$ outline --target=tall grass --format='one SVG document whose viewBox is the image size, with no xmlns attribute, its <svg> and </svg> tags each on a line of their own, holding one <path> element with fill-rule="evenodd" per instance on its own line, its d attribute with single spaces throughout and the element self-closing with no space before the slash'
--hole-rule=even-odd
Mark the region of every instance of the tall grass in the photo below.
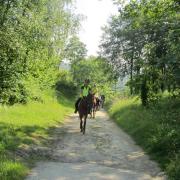
<svg viewBox="0 0 180 180">
<path fill-rule="evenodd" d="M 56 96 L 56 94 L 51 91 L 47 92 L 42 92 L 44 97 L 43 96 L 44 102 L 31 102 L 26 105 L 22 105 L 18 104 L 13 106 L 0 106 L 0 179 L 5 180 L 22 180 L 27 173 L 28 169 L 22 162 L 18 161 L 14 155 L 17 149 L 20 148 L 42 143 L 42 139 L 44 139 L 49 136 L 50 129 L 59 123 L 63 123 L 65 116 L 72 112 L 72 102 L 63 96 L 61 95 Z"/>
<path fill-rule="evenodd" d="M 169 179 L 176 180 L 180 180 L 180 100 L 166 97 L 166 98 L 162 99 L 159 103 L 151 105 L 151 107 L 147 108 L 142 107 L 139 100 L 136 98 L 131 98 L 121 99 L 115 102 L 109 110 L 110 114 L 120 126 L 134 138 L 136 142 L 146 150 L 151 156 L 151 157 L 159 162 L 163 170 L 169 175 Z"/>
</svg>

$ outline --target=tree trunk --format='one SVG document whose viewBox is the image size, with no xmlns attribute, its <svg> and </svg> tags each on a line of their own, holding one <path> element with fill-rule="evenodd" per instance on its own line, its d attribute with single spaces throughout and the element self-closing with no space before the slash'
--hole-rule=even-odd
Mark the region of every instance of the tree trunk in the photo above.
<svg viewBox="0 0 180 180">
<path fill-rule="evenodd" d="M 130 62 L 130 79 L 131 83 L 130 88 L 130 93 L 132 96 L 133 92 L 133 88 L 132 84 L 133 78 L 133 73 L 134 59 L 134 40 L 133 43 L 132 56 Z"/>
</svg>

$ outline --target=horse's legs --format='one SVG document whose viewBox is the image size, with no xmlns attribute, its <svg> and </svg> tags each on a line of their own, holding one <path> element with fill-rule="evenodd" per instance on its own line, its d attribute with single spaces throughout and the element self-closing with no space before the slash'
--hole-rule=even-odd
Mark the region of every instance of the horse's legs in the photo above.
<svg viewBox="0 0 180 180">
<path fill-rule="evenodd" d="M 85 135 L 86 123 L 87 116 L 84 116 L 83 131 L 83 135 L 84 133 Z"/>
<path fill-rule="evenodd" d="M 93 118 L 95 118 L 96 106 L 94 106 L 93 109 Z"/>
<path fill-rule="evenodd" d="M 80 129 L 82 133 L 83 126 L 83 122 L 81 117 L 80 120 Z"/>
<path fill-rule="evenodd" d="M 97 110 L 93 109 L 93 118 L 95 118 L 95 111 Z"/>
<path fill-rule="evenodd" d="M 90 118 L 94 117 L 93 116 L 92 113 L 93 115 L 93 110 L 91 108 L 90 114 Z"/>
</svg>

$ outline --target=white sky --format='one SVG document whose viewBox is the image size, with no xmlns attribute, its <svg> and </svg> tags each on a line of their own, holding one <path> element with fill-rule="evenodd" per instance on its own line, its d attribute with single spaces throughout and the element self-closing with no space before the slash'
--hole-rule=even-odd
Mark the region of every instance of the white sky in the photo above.
<svg viewBox="0 0 180 180">
<path fill-rule="evenodd" d="M 88 51 L 88 55 L 97 55 L 98 47 L 99 43 L 102 33 L 101 27 L 105 24 L 110 16 L 111 15 L 117 13 L 117 6 L 113 5 L 112 0 L 75 0 L 78 2 L 76 3 L 77 9 L 77 13 L 82 14 L 86 16 L 86 21 L 85 19 L 82 23 L 82 29 L 79 34 L 81 41 L 85 43 Z"/>
</svg>

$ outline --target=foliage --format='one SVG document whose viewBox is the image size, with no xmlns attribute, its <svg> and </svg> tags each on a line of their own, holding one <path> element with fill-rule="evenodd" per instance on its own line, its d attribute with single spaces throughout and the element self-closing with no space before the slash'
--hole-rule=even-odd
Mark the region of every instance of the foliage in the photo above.
<svg viewBox="0 0 180 180">
<path fill-rule="evenodd" d="M 41 99 L 39 92 L 44 89 L 48 88 L 55 84 L 55 81 L 57 77 L 59 63 L 64 57 L 64 50 L 69 36 L 76 33 L 79 26 L 78 17 L 73 13 L 71 0 L 41 0 L 37 1 L 27 0 L 20 0 L 16 1 L 12 0 L 5 0 L 0 2 L 0 76 L 0 103 L 12 104 L 21 102 L 26 103 L 30 99 Z"/>
<path fill-rule="evenodd" d="M 4 0 L 0 2 L 0 179 L 7 180 L 22 180 L 27 173 L 27 167 L 17 159 L 16 154 L 17 149 L 29 148 L 32 145 L 37 145 L 44 142 L 49 134 L 52 127 L 63 120 L 68 113 L 72 111 L 72 102 L 64 96 L 64 88 L 52 93 L 50 89 L 55 86 L 57 81 L 62 81 L 63 72 L 59 72 L 59 65 L 61 60 L 65 58 L 65 51 L 69 38 L 77 33 L 79 26 L 79 16 L 74 14 L 73 4 L 72 0 Z M 66 86 L 70 86 L 66 78 Z"/>
<path fill-rule="evenodd" d="M 20 180 L 24 178 L 27 172 L 27 168 L 23 165 L 17 162 L 12 162 L 14 161 L 8 160 L 7 159 L 2 162 L 1 161 L 0 168 L 0 178 L 4 180 L 12 180 L 10 179 L 16 180 Z"/>
<path fill-rule="evenodd" d="M 68 98 L 70 98 L 70 99 L 75 97 L 77 93 L 77 87 L 74 82 L 73 79 L 73 78 L 70 72 L 66 70 L 60 70 L 60 72 L 58 76 L 58 82 L 57 80 L 55 87 L 56 85 L 56 88 L 57 92 L 61 93 L 64 96 Z"/>
<path fill-rule="evenodd" d="M 141 92 L 142 101 L 143 105 L 147 105 L 156 96 L 166 90 L 173 93 L 177 90 L 180 83 L 180 66 L 179 64 L 180 54 L 178 50 L 180 47 L 180 35 L 179 26 L 180 16 L 179 12 L 180 8 L 179 2 L 175 0 L 131 0 L 130 2 L 120 8 L 119 9 L 119 13 L 111 18 L 108 26 L 104 27 L 104 33 L 101 45 L 102 50 L 101 54 L 107 59 L 109 64 L 113 66 L 115 71 L 121 76 L 130 76 L 130 80 L 128 84 L 131 90 L 131 94 L 138 94 Z M 117 5 L 121 4 L 120 1 L 116 1 Z"/>
<path fill-rule="evenodd" d="M 168 97 L 164 97 L 158 104 L 156 104 L 152 107 L 147 109 L 140 105 L 140 101 L 135 97 L 130 99 L 126 98 L 121 99 L 115 102 L 109 110 L 110 115 L 114 118 L 117 123 L 135 139 L 135 141 L 145 149 L 150 154 L 152 158 L 157 160 L 168 175 L 169 179 L 178 180 L 180 176 L 180 170 L 179 172 L 180 162 L 180 137 L 179 135 L 180 131 L 180 127 L 177 125 L 180 123 L 179 119 L 180 115 L 180 99 L 172 99 Z"/>
<path fill-rule="evenodd" d="M 82 42 L 80 40 L 77 36 L 74 36 L 70 38 L 65 49 L 65 58 L 70 61 L 73 66 L 75 64 L 79 62 L 77 61 L 81 61 L 84 60 L 87 54 L 87 52 L 86 45 Z"/>
</svg>

